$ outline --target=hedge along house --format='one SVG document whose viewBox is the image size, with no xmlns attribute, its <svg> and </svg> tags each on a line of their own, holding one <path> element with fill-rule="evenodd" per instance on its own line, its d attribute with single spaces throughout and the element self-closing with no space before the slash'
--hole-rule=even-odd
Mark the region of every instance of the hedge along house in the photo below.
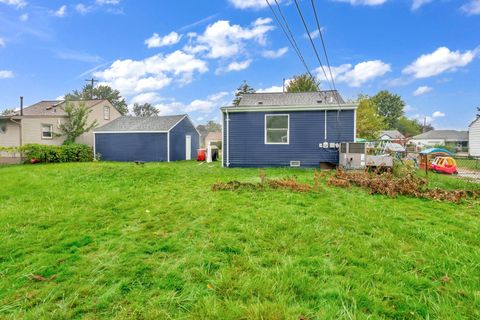
<svg viewBox="0 0 480 320">
<path fill-rule="evenodd" d="M 154 162 L 184 160 L 191 160 L 199 146 L 200 135 L 188 115 L 174 115 L 172 116 L 138 117 L 127 116 L 119 118 L 104 126 L 98 128 L 94 130 L 94 151 L 96 155 L 100 155 L 101 160 L 112 161 L 135 161 Z"/>
<path fill-rule="evenodd" d="M 221 108 L 223 127 L 223 158 L 222 163 L 224 167 L 253 167 L 286 166 L 317 167 L 323 163 L 338 164 L 338 144 L 342 142 L 354 142 L 356 137 L 356 114 L 357 104 L 346 104 L 337 91 L 321 91 L 319 92 L 291 93 L 262 93 L 244 94 L 238 106 L 229 106 Z"/>
</svg>

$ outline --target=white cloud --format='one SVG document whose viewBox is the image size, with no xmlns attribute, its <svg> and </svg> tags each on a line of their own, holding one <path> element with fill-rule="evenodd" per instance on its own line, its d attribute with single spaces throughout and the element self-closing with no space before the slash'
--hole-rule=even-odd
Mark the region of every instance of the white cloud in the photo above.
<svg viewBox="0 0 480 320">
<path fill-rule="evenodd" d="M 478 54 L 478 50 L 470 50 L 463 52 L 457 51 L 450 51 L 450 49 L 446 47 L 440 47 L 432 53 L 422 55 L 403 70 L 403 74 L 411 74 L 415 78 L 427 78 L 449 71 L 454 71 L 469 64 L 474 58 Z"/>
<path fill-rule="evenodd" d="M 0 47 L 5 47 L 6 45 L 6 43 L 4 39 L 2 38 L 0 38 Z"/>
<path fill-rule="evenodd" d="M 57 17 L 64 17 L 66 15 L 67 11 L 67 7 L 66 5 L 62 5 L 58 10 L 52 12 L 53 15 Z"/>
<path fill-rule="evenodd" d="M 432 118 L 434 118 L 445 117 L 445 113 L 444 113 L 440 111 L 435 111 L 434 113 L 433 111 Z"/>
<path fill-rule="evenodd" d="M 310 32 L 310 34 L 311 38 L 314 39 L 318 38 L 320 35 L 320 31 L 319 33 L 318 29 L 316 29 Z M 321 27 L 321 31 L 323 35 L 326 31 L 326 29 L 325 27 Z M 305 33 L 303 35 L 304 38 L 309 39 L 308 35 L 309 34 Z"/>
<path fill-rule="evenodd" d="M 288 51 L 288 47 L 284 47 L 277 50 L 267 50 L 262 53 L 262 56 L 269 59 L 273 59 L 281 57 L 285 55 Z"/>
<path fill-rule="evenodd" d="M 479 15 L 480 13 L 480 0 L 470 0 L 470 1 L 462 6 L 461 9 L 463 11 L 469 15 Z"/>
<path fill-rule="evenodd" d="M 100 56 L 82 52 L 78 52 L 73 50 L 58 50 L 54 53 L 61 59 L 68 60 L 72 60 L 86 62 L 99 62 L 103 59 Z"/>
<path fill-rule="evenodd" d="M 21 14 L 19 17 L 19 20 L 23 22 L 27 21 L 29 17 L 29 14 L 27 13 L 23 13 L 25 14 Z"/>
<path fill-rule="evenodd" d="M 248 68 L 253 60 L 249 59 L 247 60 L 238 62 L 236 61 L 230 63 L 224 68 L 218 68 L 216 71 L 217 74 L 223 72 L 240 71 Z"/>
<path fill-rule="evenodd" d="M 87 14 L 90 10 L 91 12 L 92 7 L 87 6 L 82 3 L 80 3 L 75 6 L 75 10 L 81 14 Z"/>
<path fill-rule="evenodd" d="M 0 70 L 0 79 L 14 78 L 12 77 L 14 77 L 14 73 L 12 71 L 6 70 Z"/>
<path fill-rule="evenodd" d="M 334 1 L 340 2 L 344 2 L 349 3 L 354 6 L 360 5 L 371 6 L 375 6 L 384 4 L 387 0 L 336 0 Z"/>
<path fill-rule="evenodd" d="M 263 88 L 256 90 L 257 93 L 261 93 L 278 92 L 283 92 L 283 86 L 275 86 L 275 85 L 270 87 L 264 88 Z M 285 88 L 287 87 L 292 79 L 285 79 Z"/>
<path fill-rule="evenodd" d="M 421 86 L 417 88 L 413 93 L 414 96 L 419 96 L 429 92 L 432 91 L 432 88 L 428 86 Z"/>
<path fill-rule="evenodd" d="M 380 60 L 372 60 L 359 63 L 354 66 L 350 64 L 344 64 L 337 67 L 332 67 L 332 72 L 334 79 L 338 82 L 343 82 L 347 84 L 352 87 L 358 87 L 369 81 L 382 76 L 391 71 L 391 65 L 386 63 Z M 320 67 L 314 70 L 320 80 L 326 81 L 324 74 Z M 330 73 L 326 70 L 328 77 Z"/>
<path fill-rule="evenodd" d="M 187 83 L 192 81 L 194 72 L 203 73 L 209 71 L 206 62 L 182 51 L 178 50 L 166 55 L 158 54 L 142 60 L 133 60 L 129 59 L 116 61 L 107 69 L 103 71 L 95 72 L 94 76 L 98 77 L 106 83 L 119 90 L 125 95 L 137 95 L 141 93 L 158 90 L 168 85 L 175 80 L 181 83 Z"/>
<path fill-rule="evenodd" d="M 405 105 L 404 110 L 406 112 L 412 112 L 416 110 L 416 108 L 415 108 L 410 105 Z"/>
<path fill-rule="evenodd" d="M 120 0 L 96 0 L 95 3 L 99 5 L 116 5 L 120 3 Z"/>
<path fill-rule="evenodd" d="M 245 52 L 249 40 L 257 43 L 263 46 L 266 44 L 266 34 L 270 31 L 274 29 L 271 18 L 259 18 L 252 23 L 250 27 L 243 27 L 239 25 L 231 25 L 229 21 L 224 20 L 220 20 L 208 26 L 203 34 L 199 35 L 191 34 L 191 44 L 186 46 L 185 50 L 192 53 L 206 52 L 207 58 L 227 58 L 235 56 Z"/>
<path fill-rule="evenodd" d="M 157 48 L 159 47 L 173 45 L 177 43 L 181 40 L 182 36 L 177 33 L 173 31 L 172 32 L 162 37 L 158 35 L 160 34 L 155 33 L 149 38 L 145 40 L 145 44 L 146 44 L 148 48 Z"/>
<path fill-rule="evenodd" d="M 137 103 L 141 104 L 146 103 L 151 103 L 151 104 L 159 102 L 163 100 L 156 92 L 144 92 L 146 93 L 142 93 L 133 97 L 130 101 L 132 104 Z"/>
<path fill-rule="evenodd" d="M 213 94 L 207 97 L 207 99 L 197 99 L 187 104 L 175 101 L 170 103 L 159 104 L 155 105 L 160 111 L 161 116 L 162 115 L 197 112 L 207 114 L 211 112 L 216 109 L 220 108 L 221 106 L 229 103 L 229 100 L 226 98 L 231 95 L 227 92 L 218 92 L 220 93 Z"/>
<path fill-rule="evenodd" d="M 272 87 L 264 88 L 262 88 L 255 91 L 258 93 L 266 93 L 279 92 L 283 92 L 283 87 L 281 86 L 270 86 Z"/>
<path fill-rule="evenodd" d="M 24 0 L 0 0 L 0 3 L 3 3 L 8 5 L 15 6 L 18 10 L 18 8 L 22 8 L 26 6 L 27 4 L 28 3 Z"/>
<path fill-rule="evenodd" d="M 259 9 L 266 8 L 268 5 L 266 1 L 264 0 L 229 0 L 229 1 L 235 8 L 240 9 Z"/>
<path fill-rule="evenodd" d="M 418 10 L 420 7 L 433 1 L 434 0 L 414 0 L 412 1 L 411 10 L 413 11 Z"/>
</svg>

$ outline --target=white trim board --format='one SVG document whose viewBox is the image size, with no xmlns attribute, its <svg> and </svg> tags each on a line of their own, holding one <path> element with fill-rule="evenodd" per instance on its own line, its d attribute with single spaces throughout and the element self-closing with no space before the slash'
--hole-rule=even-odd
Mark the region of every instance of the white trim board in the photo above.
<svg viewBox="0 0 480 320">
<path fill-rule="evenodd" d="M 167 133 L 170 131 L 101 131 L 99 132 L 94 132 L 94 134 L 102 134 L 119 133 Z"/>
</svg>

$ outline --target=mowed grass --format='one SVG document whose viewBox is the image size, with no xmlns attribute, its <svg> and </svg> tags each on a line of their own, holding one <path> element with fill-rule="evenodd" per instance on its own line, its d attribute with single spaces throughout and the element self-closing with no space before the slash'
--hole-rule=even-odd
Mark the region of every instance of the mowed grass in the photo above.
<svg viewBox="0 0 480 320">
<path fill-rule="evenodd" d="M 259 182 L 257 169 L 223 169 L 216 165 L 199 165 L 195 162 L 157 164 L 102 163 L 14 166 L 0 168 L 0 318 L 11 319 L 403 319 L 480 319 L 480 210 L 477 203 L 454 204 L 402 197 L 395 199 L 370 195 L 360 188 L 344 189 L 328 187 L 323 180 L 319 192 L 303 193 L 276 190 L 228 192 L 211 192 L 211 185 L 216 182 L 234 180 Z M 297 176 L 300 181 L 312 182 L 314 172 L 310 170 L 266 169 L 267 177 Z M 480 184 L 468 184 L 446 176 L 431 175 L 433 186 L 480 188 Z M 56 276 L 50 281 L 34 281 L 31 275 Z"/>
</svg>

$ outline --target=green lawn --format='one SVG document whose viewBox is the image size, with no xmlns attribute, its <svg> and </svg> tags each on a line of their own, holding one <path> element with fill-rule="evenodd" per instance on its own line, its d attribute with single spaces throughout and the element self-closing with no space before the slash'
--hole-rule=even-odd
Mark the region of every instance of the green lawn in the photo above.
<svg viewBox="0 0 480 320">
<path fill-rule="evenodd" d="M 11 319 L 280 319 L 480 319 L 480 211 L 478 203 L 453 204 L 404 197 L 396 199 L 370 195 L 360 188 L 344 189 L 327 187 L 322 180 L 320 191 L 308 193 L 274 190 L 265 191 L 213 192 L 209 189 L 214 182 L 234 180 L 258 182 L 258 169 L 223 169 L 215 165 L 198 165 L 195 161 L 144 165 L 108 163 L 67 164 L 0 167 L 0 318 Z M 283 177 L 294 174 L 302 181 L 312 182 L 313 170 L 266 169 L 267 177 Z M 432 185 L 451 188 L 466 187 L 480 189 L 480 184 L 468 184 L 453 178 L 431 174 Z M 56 276 L 51 281 L 34 281 L 31 275 Z"/>
</svg>

